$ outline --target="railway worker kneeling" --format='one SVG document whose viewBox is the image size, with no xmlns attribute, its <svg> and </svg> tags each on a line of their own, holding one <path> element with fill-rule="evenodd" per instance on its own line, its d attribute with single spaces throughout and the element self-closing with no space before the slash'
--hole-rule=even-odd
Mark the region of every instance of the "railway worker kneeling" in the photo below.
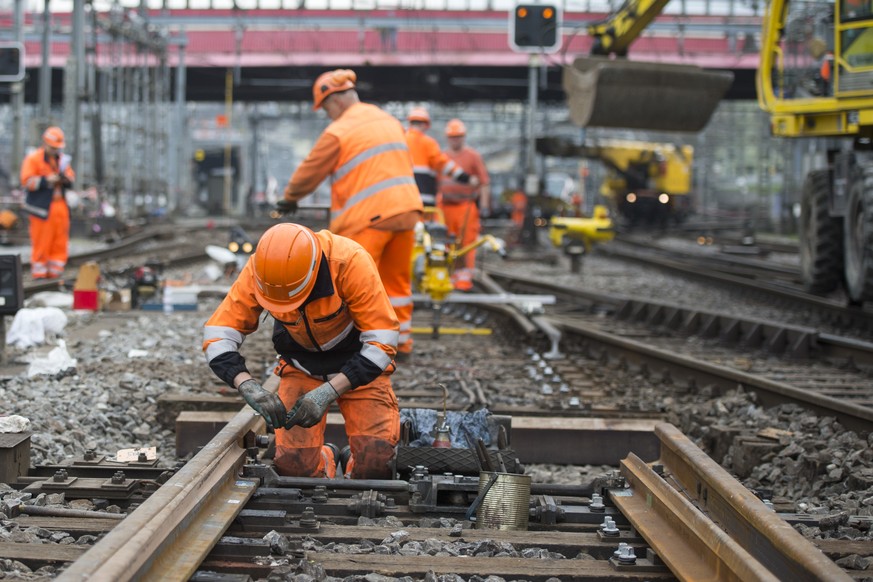
<svg viewBox="0 0 873 582">
<path fill-rule="evenodd" d="M 352 455 L 342 464 L 345 477 L 374 479 L 391 477 L 389 465 L 399 438 L 399 407 L 390 381 L 399 333 L 399 324 L 371 255 L 358 243 L 325 230 L 316 233 L 298 224 L 284 223 L 269 228 L 222 303 L 205 324 L 203 346 L 209 366 L 224 382 L 238 389 L 246 402 L 276 430 L 275 468 L 280 475 L 335 477 L 337 462 L 335 450 L 323 444 L 327 409 L 336 400 L 343 417 Z M 272 339 L 280 360 L 274 371 L 281 378 L 278 395 L 265 390 L 248 370 L 239 349 L 247 335 L 256 331 L 261 314 L 266 310 L 274 319 Z"/>
</svg>

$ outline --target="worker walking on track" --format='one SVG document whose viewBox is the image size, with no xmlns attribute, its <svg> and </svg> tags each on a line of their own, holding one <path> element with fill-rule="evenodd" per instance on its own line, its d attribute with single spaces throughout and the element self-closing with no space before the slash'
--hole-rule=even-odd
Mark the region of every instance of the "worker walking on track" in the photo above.
<svg viewBox="0 0 873 582">
<path fill-rule="evenodd" d="M 406 141 L 412 158 L 414 175 L 424 206 L 436 206 L 437 178 L 449 178 L 461 184 L 466 184 L 470 182 L 470 176 L 465 172 L 443 152 L 438 142 L 426 133 L 432 124 L 428 111 L 422 107 L 414 107 L 408 114 L 409 127 L 406 132 Z"/>
<path fill-rule="evenodd" d="M 276 429 L 275 467 L 281 475 L 335 477 L 337 451 L 323 444 L 327 409 L 335 400 L 344 418 L 351 455 L 344 463 L 344 473 L 350 478 L 390 478 L 389 464 L 399 437 L 399 407 L 389 377 L 393 372 L 399 325 L 372 258 L 358 243 L 325 230 L 315 233 L 300 224 L 282 223 L 267 230 L 227 295 L 205 325 L 203 346 L 208 364 L 218 377 L 239 391 L 248 404 Z M 255 331 L 264 310 L 274 318 L 272 341 L 280 359 L 274 373 L 281 378 L 277 395 L 268 391 L 250 373 L 239 350 L 246 336 Z"/>
<path fill-rule="evenodd" d="M 330 177 L 332 193 L 330 231 L 351 238 L 368 250 L 376 263 L 383 284 L 400 321 L 399 357 L 408 356 L 412 350 L 411 328 L 413 303 L 411 284 L 411 260 L 414 244 L 414 226 L 421 218 L 423 208 L 413 176 L 411 161 L 402 126 L 398 120 L 374 105 L 361 102 L 356 91 L 356 75 L 352 70 L 342 69 L 321 74 L 313 86 L 314 109 L 323 108 L 332 121 L 321 135 L 306 158 L 294 172 L 284 190 L 284 199 L 278 203 L 279 210 L 287 211 L 296 206 L 296 202 L 313 192 L 324 179 Z"/>
<path fill-rule="evenodd" d="M 440 207 L 444 215 L 448 232 L 462 247 L 476 241 L 481 229 L 480 215 L 488 216 L 490 206 L 490 182 L 488 173 L 481 155 L 474 149 L 465 145 L 466 135 L 466 125 L 459 119 L 452 119 L 446 124 L 445 132 L 449 146 L 447 154 L 461 169 L 471 177 L 470 184 L 458 184 L 443 180 L 440 184 Z M 472 279 L 475 266 L 475 252 L 469 252 L 461 258 L 452 275 L 453 283 L 456 289 L 466 291 L 472 289 Z"/>
<path fill-rule="evenodd" d="M 69 248 L 70 212 L 65 196 L 65 190 L 70 188 L 76 176 L 70 164 L 70 156 L 61 153 L 66 144 L 64 133 L 59 127 L 53 126 L 46 129 L 42 136 L 43 146 L 25 157 L 21 166 L 20 182 L 26 193 L 24 209 L 29 215 L 29 232 L 32 244 L 31 263 L 31 274 L 34 279 L 57 278 L 62 275 L 68 258 Z"/>
</svg>

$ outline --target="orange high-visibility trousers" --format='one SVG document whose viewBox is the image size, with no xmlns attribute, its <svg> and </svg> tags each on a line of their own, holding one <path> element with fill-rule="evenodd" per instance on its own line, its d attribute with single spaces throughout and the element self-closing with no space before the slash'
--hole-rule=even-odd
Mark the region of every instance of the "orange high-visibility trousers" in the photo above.
<svg viewBox="0 0 873 582">
<path fill-rule="evenodd" d="M 394 455 L 400 428 L 399 406 L 388 375 L 383 374 L 372 382 L 345 393 L 336 401 L 345 422 L 345 427 L 354 461 L 351 477 L 361 479 L 386 479 L 393 475 L 389 464 Z M 326 414 L 320 423 L 310 428 L 295 427 L 276 430 L 276 449 L 274 464 L 279 474 L 291 476 L 318 477 L 332 476 L 335 467 L 327 468 L 322 450 L 327 419 Z M 289 365 L 284 365 L 276 368 L 276 373 L 281 375 L 278 395 L 289 411 L 301 396 L 323 384 L 323 380 L 309 376 Z"/>
<path fill-rule="evenodd" d="M 32 244 L 31 263 L 31 273 L 34 278 L 59 277 L 63 274 L 68 258 L 68 253 L 70 222 L 69 208 L 63 198 L 52 200 L 49 209 L 48 217 L 44 219 L 31 215 L 29 219 L 29 232 Z"/>
<path fill-rule="evenodd" d="M 456 241 L 456 248 L 467 246 L 476 240 L 481 230 L 479 211 L 474 201 L 465 201 L 454 204 L 443 204 L 441 208 L 443 212 L 446 226 L 450 238 Z M 455 269 L 465 268 L 472 271 L 475 267 L 475 257 L 476 251 L 471 251 L 459 259 L 459 264 L 454 265 Z"/>
<path fill-rule="evenodd" d="M 412 353 L 413 342 L 411 333 L 413 308 L 412 287 L 411 283 L 412 271 L 411 261 L 415 240 L 414 230 L 388 231 L 369 228 L 348 237 L 363 246 L 373 258 L 378 268 L 381 280 L 399 321 L 398 353 Z"/>
</svg>

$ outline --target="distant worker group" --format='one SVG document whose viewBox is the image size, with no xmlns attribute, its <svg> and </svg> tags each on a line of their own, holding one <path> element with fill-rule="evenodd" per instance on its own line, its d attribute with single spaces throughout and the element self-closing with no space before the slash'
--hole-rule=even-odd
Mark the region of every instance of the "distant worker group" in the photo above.
<svg viewBox="0 0 873 582">
<path fill-rule="evenodd" d="M 53 126 L 46 129 L 42 135 L 42 146 L 25 157 L 22 163 L 20 174 L 20 182 L 26 193 L 23 209 L 29 214 L 29 232 L 32 244 L 31 259 L 31 274 L 34 279 L 59 278 L 63 273 L 68 259 L 69 249 L 70 212 L 66 199 L 66 190 L 71 188 L 76 175 L 70 163 L 70 156 L 64 154 L 65 136 L 61 128 Z"/>
<path fill-rule="evenodd" d="M 426 133 L 432 124 L 428 111 L 420 106 L 411 110 L 408 115 L 409 126 L 406 132 L 406 140 L 412 160 L 414 177 L 424 206 L 436 206 L 438 183 L 439 178 L 449 178 L 457 183 L 466 184 L 470 183 L 471 177 L 441 149 L 438 141 Z"/>
</svg>

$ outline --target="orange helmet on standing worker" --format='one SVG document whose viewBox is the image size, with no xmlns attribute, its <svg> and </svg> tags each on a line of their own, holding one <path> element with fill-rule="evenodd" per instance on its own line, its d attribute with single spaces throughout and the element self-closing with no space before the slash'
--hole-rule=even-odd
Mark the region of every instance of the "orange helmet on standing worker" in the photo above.
<svg viewBox="0 0 873 582">
<path fill-rule="evenodd" d="M 413 121 L 417 122 L 426 123 L 429 127 L 432 121 L 428 112 L 425 108 L 421 107 L 416 107 L 409 111 L 407 118 L 408 121 L 413 122 Z"/>
<path fill-rule="evenodd" d="M 322 249 L 320 241 L 310 229 L 300 225 L 289 223 L 284 223 L 272 227 L 265 232 L 258 244 L 252 259 L 255 279 L 255 296 L 260 305 L 270 311 L 285 312 L 297 309 L 307 298 L 314 287 L 322 257 Z"/>
<path fill-rule="evenodd" d="M 42 137 L 44 143 L 52 148 L 61 149 L 65 147 L 65 135 L 61 128 L 55 126 L 51 126 L 46 129 L 43 134 Z"/>
<path fill-rule="evenodd" d="M 326 98 L 334 93 L 346 91 L 355 88 L 356 78 L 356 73 L 349 69 L 338 69 L 324 73 L 318 77 L 313 86 L 313 110 L 318 110 Z"/>
<path fill-rule="evenodd" d="M 446 125 L 445 132 L 446 137 L 461 137 L 466 135 L 466 125 L 459 119 L 455 118 L 448 121 Z"/>
</svg>

